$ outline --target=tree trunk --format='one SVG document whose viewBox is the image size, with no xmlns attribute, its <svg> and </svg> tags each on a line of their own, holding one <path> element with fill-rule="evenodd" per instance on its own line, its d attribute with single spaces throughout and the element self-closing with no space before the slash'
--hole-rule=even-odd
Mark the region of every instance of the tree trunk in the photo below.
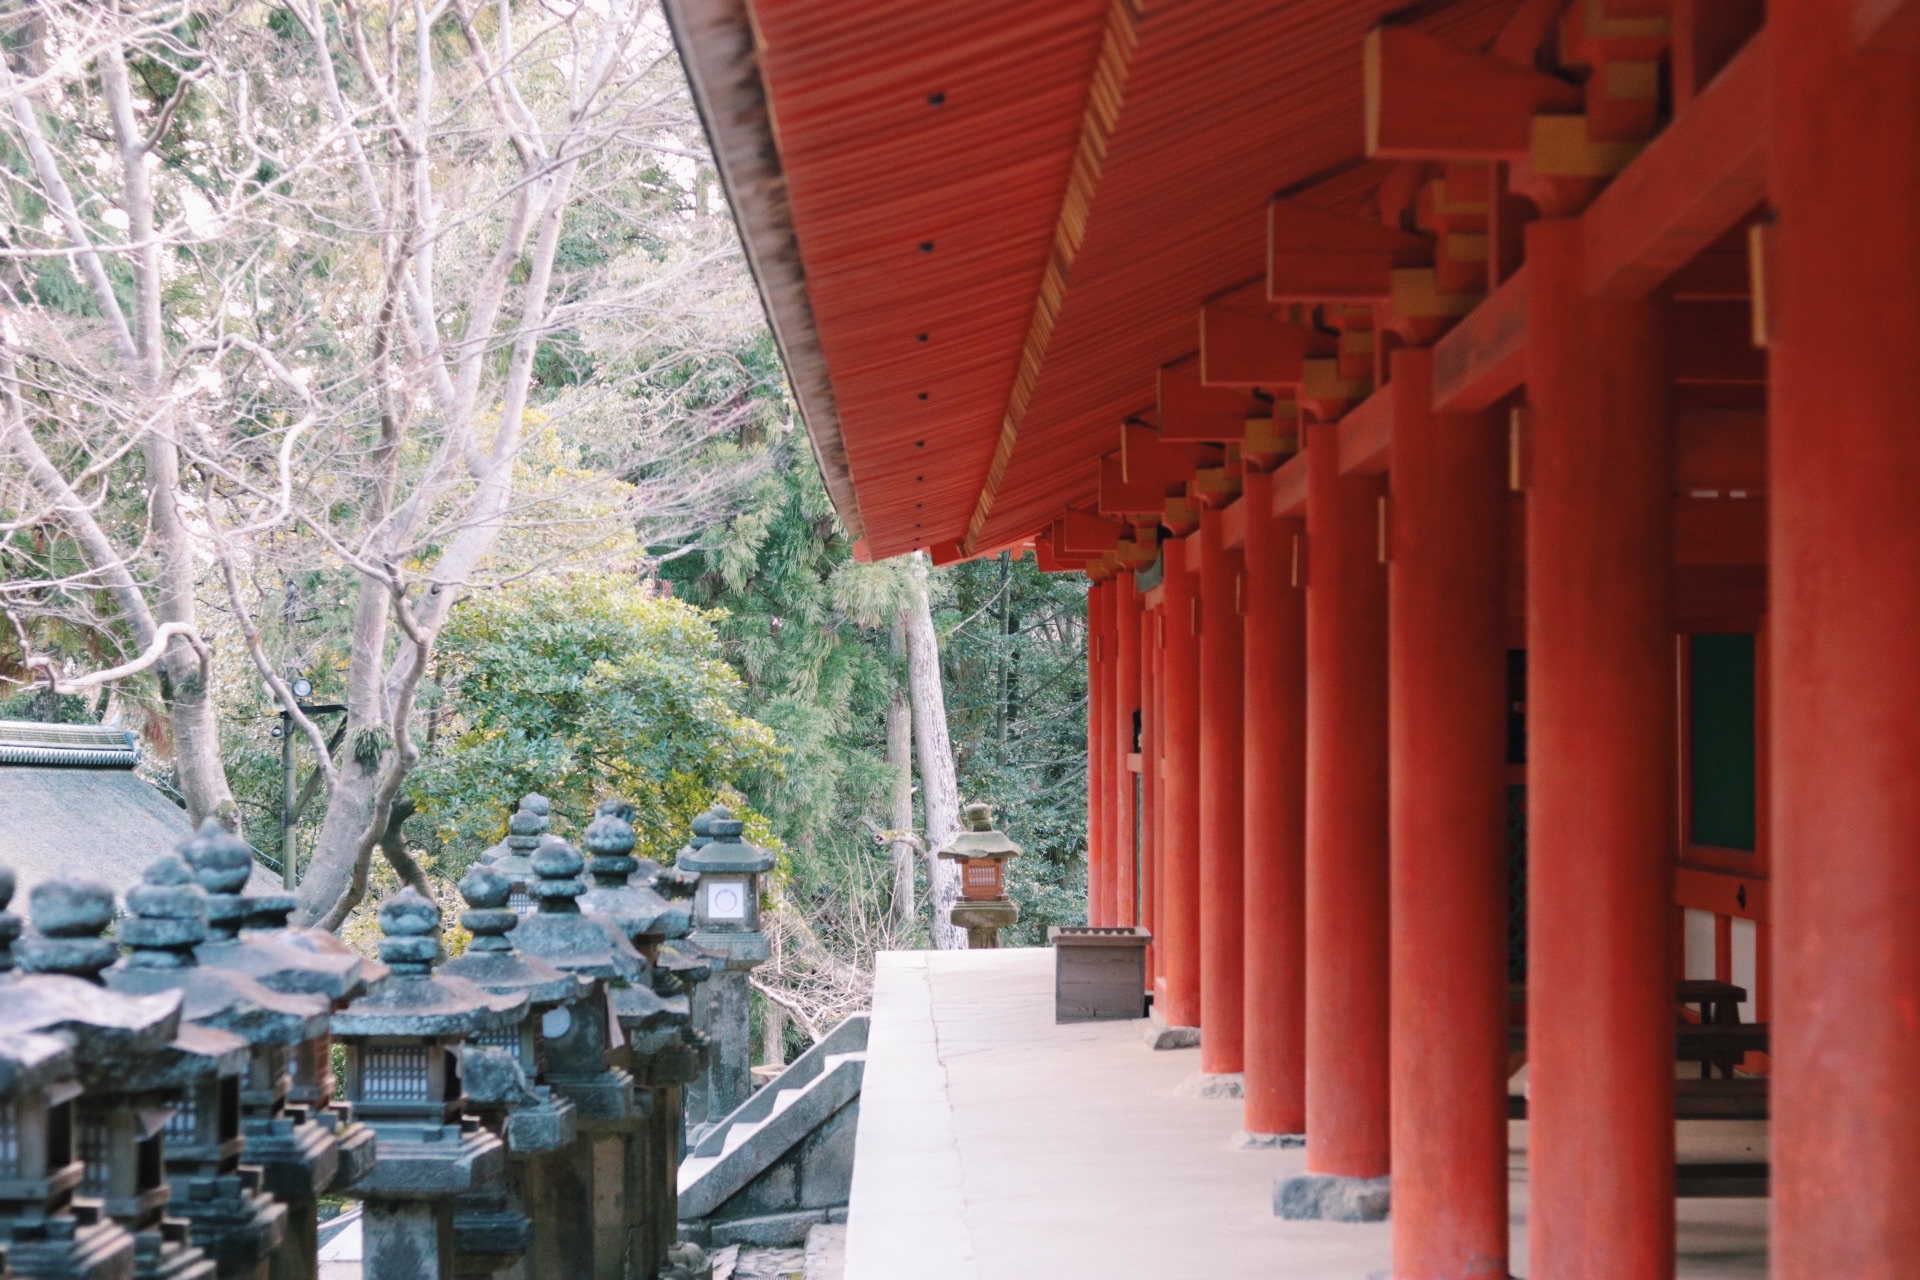
<svg viewBox="0 0 1920 1280">
<path fill-rule="evenodd" d="M 890 848 L 892 879 L 889 920 L 896 929 L 906 930 L 915 916 L 914 845 L 907 837 L 914 828 L 912 769 L 912 715 L 906 689 L 897 679 L 886 711 L 886 761 L 891 772 L 889 826 L 894 835 Z M 905 646 L 903 621 L 896 620 L 892 645 L 897 656 Z"/>
<path fill-rule="evenodd" d="M 166 284 L 145 137 L 136 119 L 124 51 L 116 47 L 98 61 L 123 172 L 122 196 L 131 240 L 138 246 L 133 261 L 134 306 L 131 326 L 139 391 L 162 407 L 168 378 L 162 303 Z M 183 636 L 170 641 L 161 666 L 163 690 L 171 721 L 176 779 L 194 824 L 212 816 L 231 832 L 240 830 L 240 814 L 224 770 L 217 710 L 201 653 Z M 195 584 L 199 557 L 180 504 L 181 470 L 174 434 L 178 424 L 171 409 L 161 408 L 144 443 L 149 518 L 159 566 L 155 619 L 159 624 L 176 623 L 197 631 Z"/>
<path fill-rule="evenodd" d="M 388 719 L 383 660 L 391 612 L 391 596 L 385 584 L 362 577 L 353 620 L 353 656 L 348 670 L 345 754 L 338 760 L 335 784 L 328 794 L 327 811 L 298 891 L 300 924 L 332 926 L 331 917 L 343 918 L 362 899 L 368 867 L 360 842 L 371 820 L 383 754 L 365 748 L 378 741 Z"/>
<path fill-rule="evenodd" d="M 956 774 L 947 722 L 937 640 L 927 589 L 927 561 L 918 551 L 911 557 L 912 594 L 903 619 L 908 651 L 908 679 L 914 735 L 924 809 L 931 934 L 935 949 L 966 949 L 966 932 L 950 923 L 949 913 L 959 893 L 958 874 L 951 862 L 935 858 L 935 851 L 946 846 L 961 830 Z"/>
<path fill-rule="evenodd" d="M 761 1002 L 762 1008 L 762 1034 L 761 1061 L 763 1065 L 785 1066 L 784 1047 L 785 1012 L 777 1003 L 763 998 Z"/>
</svg>

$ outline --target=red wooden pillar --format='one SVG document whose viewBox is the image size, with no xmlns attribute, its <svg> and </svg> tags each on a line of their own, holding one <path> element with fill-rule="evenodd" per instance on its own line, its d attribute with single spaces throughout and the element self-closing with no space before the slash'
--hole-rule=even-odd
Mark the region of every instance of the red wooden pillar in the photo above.
<svg viewBox="0 0 1920 1280">
<path fill-rule="evenodd" d="M 1243 844 L 1245 882 L 1244 1129 L 1255 1136 L 1305 1133 L 1305 596 L 1293 580 L 1292 559 L 1303 522 L 1271 516 L 1271 474 L 1248 471 L 1243 482 L 1246 511 L 1244 635 L 1245 681 Z"/>
<path fill-rule="evenodd" d="M 1652 299 L 1591 299 L 1586 296 L 1580 223 L 1556 218 L 1528 226 L 1530 397 L 1534 411 L 1528 519 L 1530 1274 L 1537 1280 L 1666 1280 L 1674 1269 L 1674 996 L 1669 958 L 1675 840 L 1675 640 L 1671 614 L 1673 479 L 1665 307 Z"/>
<path fill-rule="evenodd" d="M 1367 1178 L 1386 1175 L 1389 1163 L 1388 1012 L 1386 576 L 1378 556 L 1378 501 L 1385 491 L 1379 477 L 1339 475 L 1337 424 L 1313 424 L 1307 428 L 1308 487 L 1306 864 L 1307 998 L 1307 1165 L 1309 1172 Z"/>
<path fill-rule="evenodd" d="M 1128 761 L 1134 750 L 1134 723 L 1140 708 L 1140 627 L 1141 601 L 1132 572 L 1121 572 L 1114 580 L 1115 645 L 1112 750 L 1114 774 L 1113 797 L 1113 899 L 1111 925 L 1133 925 L 1137 918 L 1137 827 L 1136 776 Z"/>
<path fill-rule="evenodd" d="M 1243 648 L 1239 598 L 1240 552 L 1227 550 L 1223 543 L 1223 511 L 1212 507 L 1201 512 L 1200 533 L 1200 808 L 1199 816 L 1202 1072 L 1229 1075 L 1242 1070 L 1244 985 L 1243 820 Z"/>
<path fill-rule="evenodd" d="M 1920 1218 L 1909 1206 L 1920 1171 L 1920 933 L 1914 926 L 1920 903 L 1920 667 L 1914 660 L 1920 633 L 1920 423 L 1920 248 L 1910 222 L 1920 202 L 1920 27 L 1910 3 L 1906 52 L 1861 52 L 1849 36 L 1885 37 L 1850 25 L 1899 6 L 1774 0 L 1767 21 L 1775 64 L 1769 165 L 1776 216 L 1764 258 L 1772 375 L 1770 432 L 1772 839 L 1774 902 L 1772 1270 L 1782 1278 L 1911 1276 L 1920 1256 Z"/>
<path fill-rule="evenodd" d="M 1156 988 L 1156 1005 L 1162 1021 L 1171 1026 L 1200 1027 L 1201 1012 L 1199 817 L 1198 769 L 1199 761 L 1199 664 L 1197 628 L 1197 575 L 1190 561 L 1198 561 L 1199 537 L 1191 536 L 1165 541 L 1163 677 L 1165 787 L 1159 906 L 1162 979 Z"/>
<path fill-rule="evenodd" d="M 1431 410 L 1432 352 L 1405 348 L 1392 354 L 1392 445 L 1388 519 L 1393 1276 L 1398 1280 L 1506 1280 L 1508 1247 L 1506 887 L 1506 433 L 1499 414 L 1437 416 Z"/>
<path fill-rule="evenodd" d="M 1159 799 L 1160 793 L 1158 740 L 1160 735 L 1159 679 L 1160 653 L 1157 641 L 1160 612 L 1155 608 L 1141 610 L 1139 640 L 1142 718 L 1141 753 L 1142 762 L 1141 787 L 1140 924 L 1157 938 L 1158 920 Z M 1145 980 L 1149 991 L 1153 987 L 1157 951 L 1149 941 Z"/>
<path fill-rule="evenodd" d="M 1105 709 L 1110 690 L 1106 649 L 1112 590 L 1107 582 L 1095 579 L 1089 586 L 1087 598 L 1088 634 L 1088 839 L 1087 916 L 1089 925 L 1100 926 L 1108 924 L 1107 903 L 1110 845 L 1106 828 L 1108 761 Z"/>
</svg>

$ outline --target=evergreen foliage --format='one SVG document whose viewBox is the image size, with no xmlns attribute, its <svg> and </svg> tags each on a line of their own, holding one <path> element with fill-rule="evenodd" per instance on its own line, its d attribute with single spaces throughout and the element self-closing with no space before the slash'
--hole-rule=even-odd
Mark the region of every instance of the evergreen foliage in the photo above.
<svg viewBox="0 0 1920 1280">
<path fill-rule="evenodd" d="M 782 762 L 772 731 L 741 711 L 744 685 L 720 655 L 715 616 L 609 573 L 536 579 L 472 596 L 455 611 L 440 648 L 442 701 L 433 713 L 432 744 L 411 788 L 420 810 L 411 834 L 434 850 L 433 870 L 454 880 L 478 852 L 504 835 L 505 798 L 536 790 L 549 797 L 562 821 L 583 830 L 597 800 L 615 794 L 635 804 L 640 854 L 668 862 L 685 839 L 692 816 L 713 803 L 719 790 L 746 772 L 779 775 Z"/>
<path fill-rule="evenodd" d="M 677 596 L 725 611 L 718 625 L 727 657 L 743 674 L 750 714 L 773 729 L 785 752 L 780 770 L 748 770 L 739 785 L 793 852 L 789 895 L 831 945 L 836 929 L 858 929 L 885 914 L 888 885 L 885 707 L 902 671 L 891 622 L 905 600 L 906 575 L 900 562 L 860 565 L 828 501 L 811 455 L 797 442 L 782 442 L 740 513 L 662 567 Z M 1085 591 L 1077 577 L 1041 574 L 1032 560 L 1005 557 L 934 569 L 928 584 L 942 645 L 948 712 L 962 795 L 998 805 L 1002 827 L 1032 855 L 1015 863 L 1010 893 L 1022 908 L 1022 922 L 1003 939 L 1009 945 L 1043 944 L 1047 926 L 1085 918 Z M 924 918 L 913 941 L 925 946 Z"/>
</svg>

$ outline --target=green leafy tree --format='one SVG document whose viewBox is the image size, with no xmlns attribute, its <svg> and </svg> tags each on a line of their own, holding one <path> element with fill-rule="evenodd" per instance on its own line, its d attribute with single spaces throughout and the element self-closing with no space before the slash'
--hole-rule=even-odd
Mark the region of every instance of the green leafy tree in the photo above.
<svg viewBox="0 0 1920 1280">
<path fill-rule="evenodd" d="M 746 775 L 778 776 L 783 758 L 770 729 L 742 712 L 745 684 L 721 655 L 716 615 L 610 573 L 538 579 L 472 596 L 452 613 L 440 647 L 440 694 L 429 746 L 411 791 L 419 810 L 412 833 L 427 842 L 435 871 L 455 877 L 480 849 L 500 838 L 512 802 L 531 789 L 549 796 L 561 818 L 582 829 L 596 800 L 614 794 L 635 803 L 642 854 L 668 860 L 685 840 L 691 818 Z"/>
</svg>

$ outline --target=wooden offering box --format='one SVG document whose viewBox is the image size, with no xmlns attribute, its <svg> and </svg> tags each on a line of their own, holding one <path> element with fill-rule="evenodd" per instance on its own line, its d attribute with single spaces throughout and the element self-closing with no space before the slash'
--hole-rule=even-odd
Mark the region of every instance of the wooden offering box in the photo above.
<svg viewBox="0 0 1920 1280">
<path fill-rule="evenodd" d="M 1145 950 L 1152 937 L 1146 929 L 1135 927 L 1054 926 L 1048 930 L 1049 944 L 1056 950 L 1056 1023 L 1096 1020 L 1137 1019 L 1146 1016 Z"/>
</svg>

